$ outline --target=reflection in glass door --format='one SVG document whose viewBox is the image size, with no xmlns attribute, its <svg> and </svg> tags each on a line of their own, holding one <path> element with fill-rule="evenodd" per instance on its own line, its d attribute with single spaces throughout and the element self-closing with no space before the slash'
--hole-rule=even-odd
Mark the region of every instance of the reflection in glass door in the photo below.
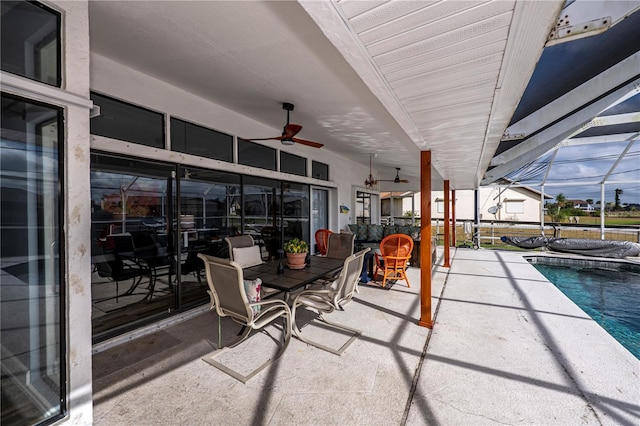
<svg viewBox="0 0 640 426">
<path fill-rule="evenodd" d="M 92 237 L 92 320 L 94 341 L 99 341 L 133 326 L 148 321 L 153 317 L 167 314 L 176 308 L 176 280 L 178 252 L 175 242 L 175 236 L 178 225 L 175 219 L 175 190 L 174 167 L 155 162 L 145 162 L 93 154 L 91 167 Z"/>
<path fill-rule="evenodd" d="M 64 299 L 61 255 L 64 251 L 62 246 L 61 205 L 63 184 L 61 167 L 62 149 L 62 112 L 56 108 L 39 105 L 3 94 L 0 141 L 0 231 L 2 235 L 0 254 L 0 296 L 2 313 L 0 327 L 2 338 L 1 425 L 35 424 L 63 417 L 65 409 L 66 362 L 64 355 L 65 328 L 63 311 Z"/>
<path fill-rule="evenodd" d="M 251 235 L 256 243 L 261 247 L 263 259 L 278 258 L 278 249 L 282 248 L 281 185 L 278 181 L 254 177 L 244 177 L 243 182 L 242 204 L 243 234 Z"/>
<path fill-rule="evenodd" d="M 312 188 L 311 195 L 312 202 L 311 203 L 311 236 L 315 236 L 315 232 L 320 229 L 328 229 L 328 190 L 324 189 Z M 315 241 L 313 241 L 312 245 L 315 251 Z"/>
<path fill-rule="evenodd" d="M 240 176 L 223 172 L 191 168 L 181 168 L 178 174 L 179 178 L 180 220 L 179 244 L 180 250 L 180 267 L 179 282 L 180 296 L 179 305 L 180 309 L 209 302 L 204 264 L 197 254 L 201 253 L 224 258 L 228 258 L 228 247 L 224 237 L 237 234 L 240 227 Z"/>
</svg>

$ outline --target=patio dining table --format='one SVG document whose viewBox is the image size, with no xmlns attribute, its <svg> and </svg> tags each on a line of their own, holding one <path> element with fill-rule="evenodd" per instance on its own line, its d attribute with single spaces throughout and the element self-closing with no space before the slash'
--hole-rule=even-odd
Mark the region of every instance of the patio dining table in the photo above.
<svg viewBox="0 0 640 426">
<path fill-rule="evenodd" d="M 324 257 L 312 256 L 310 262 L 305 268 L 296 270 L 290 269 L 286 266 L 286 260 L 282 260 L 284 267 L 284 274 L 277 274 L 279 260 L 270 261 L 244 269 L 244 279 L 253 279 L 260 278 L 262 281 L 262 286 L 278 290 L 285 293 L 285 299 L 288 299 L 290 293 L 327 276 L 334 274 L 342 269 L 344 264 L 344 260 Z"/>
</svg>

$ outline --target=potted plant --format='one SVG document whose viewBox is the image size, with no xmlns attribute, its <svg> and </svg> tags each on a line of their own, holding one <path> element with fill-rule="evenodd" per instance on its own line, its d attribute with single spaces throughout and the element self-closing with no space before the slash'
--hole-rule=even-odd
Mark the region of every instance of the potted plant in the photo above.
<svg viewBox="0 0 640 426">
<path fill-rule="evenodd" d="M 287 256 L 287 264 L 290 269 L 301 269 L 305 267 L 305 259 L 307 255 L 308 250 L 308 246 L 306 242 L 298 238 L 294 238 L 284 243 L 284 249 Z"/>
</svg>

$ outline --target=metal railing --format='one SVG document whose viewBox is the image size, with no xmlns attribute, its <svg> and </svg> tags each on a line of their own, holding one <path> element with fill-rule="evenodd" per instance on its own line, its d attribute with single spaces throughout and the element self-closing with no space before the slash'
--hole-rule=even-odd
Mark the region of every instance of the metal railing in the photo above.
<svg viewBox="0 0 640 426">
<path fill-rule="evenodd" d="M 550 223 L 541 228 L 540 223 L 504 222 L 483 222 L 478 225 L 474 224 L 466 227 L 467 231 L 471 228 L 471 232 L 465 232 L 464 221 L 456 221 L 456 238 L 455 245 L 468 245 L 473 246 L 476 242 L 481 247 L 499 247 L 512 248 L 514 247 L 501 241 L 502 236 L 518 237 L 523 238 L 539 236 L 543 235 L 547 237 L 591 239 L 601 240 L 601 229 L 599 225 L 583 225 Z M 640 226 L 610 226 L 604 228 L 604 240 L 627 241 L 640 243 Z M 442 220 L 433 220 L 432 225 L 432 234 L 437 238 L 438 244 L 443 244 L 444 228 Z"/>
</svg>

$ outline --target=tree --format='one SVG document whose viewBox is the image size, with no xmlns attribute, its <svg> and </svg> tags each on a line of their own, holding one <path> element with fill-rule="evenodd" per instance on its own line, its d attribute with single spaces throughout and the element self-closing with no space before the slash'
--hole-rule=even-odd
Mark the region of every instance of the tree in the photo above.
<svg viewBox="0 0 640 426">
<path fill-rule="evenodd" d="M 589 199 L 591 198 L 587 199 L 586 198 L 586 203 L 589 205 L 593 205 L 593 199 Z"/>
<path fill-rule="evenodd" d="M 566 215 L 566 211 L 562 211 L 563 208 L 566 207 L 567 201 L 565 196 L 560 192 L 555 199 L 555 203 L 551 205 L 548 211 L 553 221 L 557 222 L 561 222 Z M 555 212 L 551 209 L 554 207 L 556 208 Z"/>
<path fill-rule="evenodd" d="M 412 217 L 412 212 L 414 217 L 419 217 L 419 212 L 416 210 L 413 211 L 413 212 L 410 210 L 408 210 L 403 212 L 403 217 L 408 217 L 408 218 Z"/>
<path fill-rule="evenodd" d="M 624 194 L 623 193 L 623 190 L 618 188 L 616 189 L 615 190 L 615 204 L 614 209 L 616 210 L 620 210 L 621 206 L 620 203 L 620 195 Z"/>
<path fill-rule="evenodd" d="M 557 212 L 558 216 L 560 213 L 561 207 L 562 209 L 565 205 L 567 201 L 565 196 L 561 193 L 560 193 L 556 196 Z"/>
</svg>

